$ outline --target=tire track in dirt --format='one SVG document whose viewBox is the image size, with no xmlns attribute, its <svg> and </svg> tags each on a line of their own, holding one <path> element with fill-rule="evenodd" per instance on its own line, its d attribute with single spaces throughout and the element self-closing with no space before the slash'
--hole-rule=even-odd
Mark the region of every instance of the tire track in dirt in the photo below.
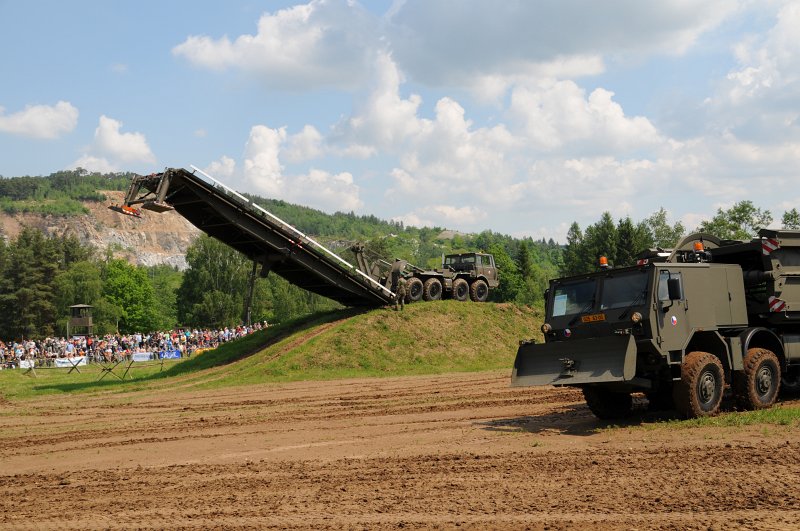
<svg viewBox="0 0 800 531">
<path fill-rule="evenodd" d="M 610 431 L 590 414 L 577 390 L 550 388 L 510 388 L 507 372 L 263 385 L 207 391 L 141 391 L 111 398 L 101 395 L 83 397 L 80 409 L 35 399 L 13 414 L 0 417 L 0 529 L 82 529 L 130 527 L 147 529 L 250 528 L 517 528 L 706 529 L 710 527 L 792 529 L 800 517 L 800 439 L 797 427 L 761 426 L 744 428 L 642 429 L 635 424 Z"/>
</svg>

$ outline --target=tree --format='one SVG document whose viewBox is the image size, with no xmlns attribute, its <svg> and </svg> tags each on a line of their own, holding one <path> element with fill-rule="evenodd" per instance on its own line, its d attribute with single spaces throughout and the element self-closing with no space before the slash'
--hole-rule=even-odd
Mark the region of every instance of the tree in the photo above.
<svg viewBox="0 0 800 531">
<path fill-rule="evenodd" d="M 240 322 L 244 301 L 244 295 L 248 285 L 248 278 L 252 265 L 245 256 L 217 240 L 205 235 L 200 235 L 187 250 L 186 257 L 188 268 L 184 273 L 177 295 L 178 319 L 182 324 L 197 326 L 225 326 Z"/>
<path fill-rule="evenodd" d="M 496 266 L 500 275 L 500 283 L 497 289 L 493 290 L 492 299 L 499 302 L 515 301 L 521 289 L 522 289 L 523 281 L 517 265 L 503 247 L 498 244 L 494 244 L 489 251 L 494 257 Z"/>
<path fill-rule="evenodd" d="M 712 234 L 722 239 L 741 240 L 748 240 L 756 236 L 759 229 L 767 227 L 772 221 L 772 216 L 769 211 L 756 208 L 750 200 L 742 200 L 725 211 L 718 207 L 716 215 L 710 220 L 702 222 L 698 230 Z"/>
<path fill-rule="evenodd" d="M 671 226 L 667 221 L 667 212 L 662 206 L 659 210 L 644 220 L 644 224 L 650 232 L 652 236 L 654 246 L 666 249 L 673 248 L 685 234 L 685 228 L 680 221 Z"/>
<path fill-rule="evenodd" d="M 598 222 L 588 227 L 584 235 L 583 250 L 584 271 L 590 271 L 596 268 L 598 261 L 601 256 L 607 257 L 609 261 L 613 261 L 617 253 L 617 245 L 618 237 L 615 224 L 609 212 L 604 212 Z"/>
<path fill-rule="evenodd" d="M 121 314 L 119 322 L 119 329 L 120 333 L 144 332 L 156 330 L 159 324 L 154 293 L 145 269 L 134 266 L 121 259 L 111 259 L 105 264 L 103 275 L 104 284 L 103 294 L 109 303 L 121 309 Z"/>
<path fill-rule="evenodd" d="M 650 231 L 643 221 L 635 225 L 629 217 L 620 220 L 617 226 L 617 236 L 618 240 L 616 254 L 613 259 L 616 266 L 625 266 L 633 264 L 637 255 L 642 251 L 647 249 L 653 246 L 653 239 Z"/>
<path fill-rule="evenodd" d="M 153 287 L 156 301 L 156 311 L 158 318 L 158 328 L 163 329 L 173 328 L 177 323 L 177 298 L 176 293 L 180 286 L 182 281 L 183 274 L 175 268 L 168 265 L 163 264 L 147 268 L 148 277 Z"/>
<path fill-rule="evenodd" d="M 800 214 L 796 208 L 792 208 L 792 209 L 785 212 L 782 217 L 782 228 L 787 229 L 796 230 L 800 230 Z"/>
<path fill-rule="evenodd" d="M 573 222 L 571 225 L 567 234 L 567 244 L 562 255 L 563 259 L 561 271 L 562 276 L 569 276 L 584 272 L 583 248 L 583 234 L 577 222 Z"/>
<path fill-rule="evenodd" d="M 527 242 L 523 240 L 519 245 L 517 255 L 517 262 L 520 274 L 523 279 L 531 278 L 533 274 L 533 266 L 529 249 Z"/>
</svg>

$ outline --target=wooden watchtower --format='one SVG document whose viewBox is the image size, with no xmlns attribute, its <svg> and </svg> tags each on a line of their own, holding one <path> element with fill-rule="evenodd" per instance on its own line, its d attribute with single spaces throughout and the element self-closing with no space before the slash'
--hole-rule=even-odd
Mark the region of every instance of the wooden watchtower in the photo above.
<svg viewBox="0 0 800 531">
<path fill-rule="evenodd" d="M 93 331 L 92 306 L 83 304 L 70 306 L 70 318 L 67 324 L 67 337 L 78 336 L 88 336 L 92 335 Z"/>
</svg>

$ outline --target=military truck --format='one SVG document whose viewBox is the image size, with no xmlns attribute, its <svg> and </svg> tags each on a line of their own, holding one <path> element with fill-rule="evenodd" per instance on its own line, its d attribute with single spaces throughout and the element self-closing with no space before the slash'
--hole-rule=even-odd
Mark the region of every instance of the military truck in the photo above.
<svg viewBox="0 0 800 531">
<path fill-rule="evenodd" d="M 392 263 L 379 259 L 370 261 L 366 258 L 364 244 L 356 244 L 350 248 L 355 255 L 359 270 L 363 272 L 393 291 L 400 274 L 407 279 L 407 289 L 406 302 L 429 301 L 450 298 L 461 301 L 472 300 L 476 302 L 486 302 L 491 290 L 499 286 L 499 275 L 495 264 L 493 255 L 475 252 L 443 255 L 441 268 L 427 270 L 408 263 L 404 260 L 397 259 Z"/>
<path fill-rule="evenodd" d="M 410 267 L 412 274 L 408 277 L 409 285 L 409 298 L 411 302 L 422 299 L 428 301 L 449 298 L 461 301 L 471 300 L 477 302 L 485 302 L 488 298 L 490 290 L 494 289 L 499 286 L 499 278 L 493 255 L 481 253 L 462 253 L 443 256 L 441 269 L 425 270 L 414 266 Z"/>
<path fill-rule="evenodd" d="M 545 320 L 541 328 L 545 342 L 520 341 L 511 379 L 514 386 L 554 385 L 580 387 L 589 408 L 600 419 L 619 419 L 632 412 L 632 393 L 644 393 L 652 409 L 675 409 L 686 418 L 716 415 L 724 394 L 729 392 L 742 410 L 771 407 L 782 389 L 796 391 L 800 388 L 800 231 L 761 230 L 758 237 L 748 241 L 721 240 L 711 235 L 699 233 L 687 236 L 672 251 L 654 250 L 642 254 L 634 266 L 615 268 L 605 267 L 594 273 L 551 280 L 546 295 Z"/>
</svg>

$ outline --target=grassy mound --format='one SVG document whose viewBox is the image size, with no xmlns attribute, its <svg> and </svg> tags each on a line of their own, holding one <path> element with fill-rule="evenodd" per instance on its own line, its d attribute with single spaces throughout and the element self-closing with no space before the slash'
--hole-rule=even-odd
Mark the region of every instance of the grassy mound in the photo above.
<svg viewBox="0 0 800 531">
<path fill-rule="evenodd" d="M 221 383 L 302 380 L 373 376 L 395 376 L 511 368 L 519 340 L 539 335 L 541 316 L 537 311 L 508 304 L 478 304 L 442 301 L 408 305 L 404 311 L 376 310 L 343 319 L 335 319 L 302 332 L 293 334 L 269 346 L 260 352 L 229 367 Z"/>
<path fill-rule="evenodd" d="M 440 301 L 407 305 L 404 311 L 397 312 L 387 309 L 366 311 L 346 310 L 321 314 L 270 328 L 186 360 L 139 367 L 135 364 L 124 382 L 110 376 L 99 382 L 100 369 L 98 365 L 82 368 L 82 374 L 67 374 L 65 370 L 39 370 L 36 378 L 23 375 L 21 371 L 0 371 L 0 393 L 9 398 L 22 398 L 41 394 L 86 391 L 118 392 L 170 385 L 178 380 L 184 386 L 211 388 L 254 383 L 358 377 L 397 376 L 511 368 L 519 339 L 538 336 L 542 318 L 539 311 L 508 304 L 481 304 Z"/>
</svg>

